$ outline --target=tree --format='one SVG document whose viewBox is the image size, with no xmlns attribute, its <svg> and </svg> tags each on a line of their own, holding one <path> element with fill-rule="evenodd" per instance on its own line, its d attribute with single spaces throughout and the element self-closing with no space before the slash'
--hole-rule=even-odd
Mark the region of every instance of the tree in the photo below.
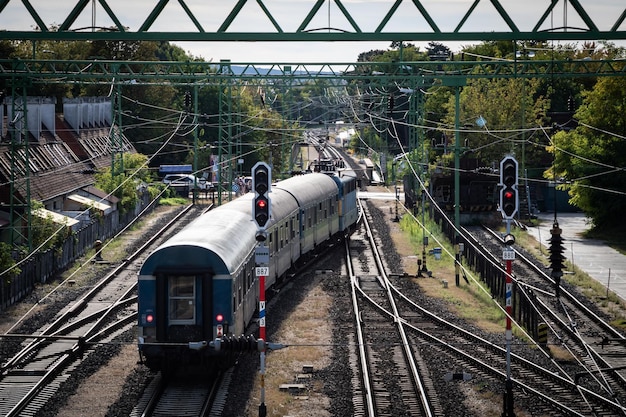
<svg viewBox="0 0 626 417">
<path fill-rule="evenodd" d="M 432 60 L 444 60 L 451 59 L 452 55 L 450 48 L 438 42 L 431 41 L 426 49 L 429 57 Z"/>
<path fill-rule="evenodd" d="M 0 275 L 4 278 L 0 281 L 0 285 L 10 283 L 12 278 L 21 273 L 21 269 L 15 267 L 16 263 L 12 256 L 13 249 L 10 244 L 4 242 L 0 242 Z M 5 274 L 4 271 L 9 271 Z"/>
<path fill-rule="evenodd" d="M 147 164 L 147 156 L 139 154 L 132 154 L 124 153 L 123 158 L 124 172 L 118 175 L 112 176 L 110 167 L 103 169 L 96 174 L 95 178 L 96 182 L 94 186 L 108 193 L 111 193 L 120 199 L 119 211 L 124 213 L 134 209 L 139 199 L 137 192 L 137 186 L 144 182 L 152 182 L 152 175 L 149 170 Z"/>
<path fill-rule="evenodd" d="M 53 248 L 60 249 L 65 239 L 71 231 L 67 225 L 60 224 L 54 221 L 52 217 L 37 216 L 32 216 L 31 226 L 33 234 L 33 248 L 37 248 L 43 251 Z M 44 208 L 43 204 L 40 202 L 32 200 L 31 203 L 31 209 L 35 212 Z"/>
<path fill-rule="evenodd" d="M 474 157 L 488 164 L 497 164 L 504 154 L 511 152 L 521 157 L 524 146 L 526 164 L 540 164 L 544 150 L 544 137 L 538 134 L 522 133 L 522 129 L 537 128 L 547 123 L 545 116 L 550 102 L 544 97 L 536 95 L 538 80 L 510 79 L 478 79 L 470 82 L 460 93 L 460 113 L 459 117 L 466 132 L 461 133 L 463 142 L 467 141 L 467 150 L 471 151 Z M 453 129 L 455 120 L 455 97 L 451 94 L 446 105 L 447 115 L 445 119 L 446 125 Z M 481 117 L 487 122 L 484 127 L 475 122 Z M 455 136 L 452 129 L 447 136 Z"/>
<path fill-rule="evenodd" d="M 552 180 L 556 179 L 565 182 L 559 186 L 569 191 L 570 203 L 584 211 L 592 219 L 594 227 L 600 230 L 626 230 L 626 226 L 622 218 L 626 205 L 626 174 L 623 168 L 626 164 L 626 87 L 626 80 L 621 78 L 601 77 L 592 90 L 583 93 L 583 103 L 574 114 L 578 122 L 578 127 L 569 132 L 561 131 L 554 135 L 549 149 L 554 155 L 554 166 L 545 172 L 545 177 Z"/>
</svg>

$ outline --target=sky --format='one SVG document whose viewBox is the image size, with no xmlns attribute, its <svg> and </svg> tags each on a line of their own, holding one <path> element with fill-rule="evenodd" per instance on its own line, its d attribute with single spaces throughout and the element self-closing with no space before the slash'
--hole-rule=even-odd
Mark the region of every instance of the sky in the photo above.
<svg viewBox="0 0 626 417">
<path fill-rule="evenodd" d="M 290 63 L 355 62 L 360 53 L 375 49 L 387 49 L 391 42 L 280 42 L 276 43 L 258 42 L 173 42 L 192 55 L 216 62 L 226 58 L 234 62 L 267 63 Z M 284 32 L 295 32 L 317 0 L 262 0 Z M 341 0 L 341 4 L 347 9 L 362 31 L 374 31 L 396 0 Z M 422 4 L 442 32 L 453 31 L 475 0 L 420 0 Z M 216 32 L 238 0 L 184 0 L 206 32 Z M 530 31 L 548 6 L 551 0 L 498 0 L 521 31 Z M 123 25 L 135 31 L 147 18 L 158 0 L 105 0 Z M 227 32 L 272 32 L 276 31 L 256 0 L 249 0 L 229 28 Z M 490 0 L 481 0 L 463 26 L 462 31 L 510 31 Z M 609 30 L 626 8 L 623 0 L 578 0 L 600 30 Z M 404 0 L 383 31 L 393 32 L 412 31 L 432 32 L 427 22 L 411 0 Z M 150 31 L 195 31 L 193 24 L 178 1 L 171 0 L 152 26 Z M 328 31 L 328 28 L 353 31 L 349 22 L 336 5 L 335 1 L 327 0 L 306 29 Z M 79 0 L 29 0 L 46 25 L 61 24 Z M 0 13 L 0 29 L 29 31 L 35 24 L 21 0 L 9 0 L 8 5 Z M 572 28 L 586 28 L 576 11 L 566 0 L 560 1 L 541 29 L 559 28 L 565 26 Z M 75 29 L 93 26 L 108 27 L 114 24 L 99 2 L 92 0 L 71 28 Z M 453 51 L 459 51 L 462 46 L 480 42 L 444 42 Z M 427 43 L 411 42 L 425 49 Z M 626 31 L 626 22 L 619 29 Z"/>
</svg>

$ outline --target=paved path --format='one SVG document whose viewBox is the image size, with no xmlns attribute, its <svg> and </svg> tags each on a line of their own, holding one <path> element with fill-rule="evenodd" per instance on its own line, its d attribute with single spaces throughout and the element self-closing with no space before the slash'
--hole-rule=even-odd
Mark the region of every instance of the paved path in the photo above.
<svg viewBox="0 0 626 417">
<path fill-rule="evenodd" d="M 619 295 L 622 299 L 626 300 L 626 257 L 610 247 L 600 240 L 583 238 L 582 233 L 589 228 L 586 216 L 582 213 L 565 213 L 557 215 L 557 220 L 562 231 L 563 243 L 565 250 L 564 254 L 568 260 L 587 273 L 593 278 Z M 554 219 L 554 213 L 542 213 L 538 216 L 541 221 L 539 227 L 528 228 L 528 232 L 536 238 L 544 247 L 545 251 L 549 245 L 550 233 Z"/>
</svg>

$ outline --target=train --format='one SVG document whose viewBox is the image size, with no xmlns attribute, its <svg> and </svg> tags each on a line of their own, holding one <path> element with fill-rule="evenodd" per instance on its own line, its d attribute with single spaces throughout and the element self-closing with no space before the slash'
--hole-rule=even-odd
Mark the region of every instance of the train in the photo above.
<svg viewBox="0 0 626 417">
<path fill-rule="evenodd" d="M 501 216 L 498 210 L 500 186 L 498 172 L 490 167 L 479 166 L 477 161 L 470 159 L 461 159 L 461 165 L 459 177 L 459 203 L 460 221 L 462 225 L 481 223 L 488 223 L 499 220 Z M 432 196 L 434 202 L 445 212 L 452 216 L 455 211 L 455 186 L 456 180 L 453 173 L 436 168 L 429 176 L 429 192 Z M 405 203 L 407 207 L 415 209 L 420 200 L 419 185 L 414 176 L 410 174 L 403 177 Z"/>
<path fill-rule="evenodd" d="M 259 297 L 258 279 L 255 274 L 255 251 L 258 244 L 258 227 L 252 219 L 252 201 L 255 193 L 248 193 L 201 215 L 151 253 L 141 266 L 138 277 L 138 348 L 141 362 L 152 370 L 172 370 L 183 366 L 200 367 L 228 363 L 225 350 L 212 348 L 213 342 L 243 335 L 258 311 Z M 345 171 L 334 175 L 311 173 L 292 177 L 273 184 L 271 188 L 271 217 L 265 229 L 266 245 L 270 253 L 269 273 L 265 279 L 265 288 L 269 289 L 284 278 L 300 262 L 330 240 L 344 237 L 354 229 L 358 221 L 357 189 L 356 176 Z"/>
</svg>

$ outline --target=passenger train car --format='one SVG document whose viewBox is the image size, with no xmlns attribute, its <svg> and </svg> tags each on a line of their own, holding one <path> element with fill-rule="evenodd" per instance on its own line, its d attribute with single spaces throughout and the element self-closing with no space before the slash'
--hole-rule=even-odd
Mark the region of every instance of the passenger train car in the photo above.
<svg viewBox="0 0 626 417">
<path fill-rule="evenodd" d="M 215 362 L 223 353 L 208 346 L 211 341 L 230 335 L 241 336 L 257 311 L 259 295 L 258 281 L 254 271 L 257 227 L 251 216 L 253 193 L 249 193 L 202 215 L 150 254 L 140 269 L 138 280 L 138 346 L 142 361 L 151 369 L 160 370 L 171 369 L 180 365 L 207 365 Z M 271 197 L 272 215 L 266 228 L 267 236 L 266 244 L 270 254 L 269 274 L 264 282 L 267 289 L 283 277 L 297 262 L 330 239 L 347 232 L 356 225 L 358 213 L 356 199 L 356 177 L 348 176 L 341 177 L 313 173 L 290 178 L 272 185 Z"/>
</svg>

